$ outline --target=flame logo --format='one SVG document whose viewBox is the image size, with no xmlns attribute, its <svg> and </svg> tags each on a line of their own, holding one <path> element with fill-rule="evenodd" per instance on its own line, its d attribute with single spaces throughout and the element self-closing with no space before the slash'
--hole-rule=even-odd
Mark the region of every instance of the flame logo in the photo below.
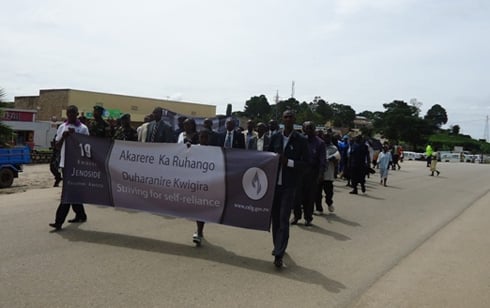
<svg viewBox="0 0 490 308">
<path fill-rule="evenodd" d="M 261 183 L 260 182 L 258 173 L 256 172 L 252 180 L 252 187 L 255 188 L 256 188 L 256 193 L 257 195 L 260 194 L 262 187 Z"/>
<path fill-rule="evenodd" d="M 242 187 L 244 191 L 248 198 L 252 200 L 259 200 L 263 198 L 267 194 L 268 190 L 268 179 L 266 173 L 260 168 L 252 167 L 245 171 L 242 177 Z"/>
</svg>

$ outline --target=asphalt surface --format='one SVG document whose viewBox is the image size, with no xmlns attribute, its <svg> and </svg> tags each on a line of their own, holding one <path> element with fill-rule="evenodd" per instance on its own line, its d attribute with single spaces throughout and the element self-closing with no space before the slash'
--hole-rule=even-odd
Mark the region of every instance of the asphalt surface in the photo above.
<svg viewBox="0 0 490 308">
<path fill-rule="evenodd" d="M 490 276 L 489 213 L 490 166 L 465 163 L 439 163 L 441 176 L 430 177 L 424 162 L 402 162 L 402 170 L 390 172 L 387 188 L 380 186 L 377 174 L 368 179 L 367 194 L 350 195 L 344 181 L 335 182 L 335 213 L 315 217 L 313 227 L 292 226 L 285 269 L 277 270 L 273 265 L 271 234 L 208 223 L 205 228 L 205 240 L 201 248 L 194 247 L 192 240 L 195 223 L 189 220 L 166 217 L 140 212 L 129 212 L 87 204 L 88 222 L 81 224 L 65 224 L 62 231 L 53 233 L 47 224 L 53 221 L 62 188 L 33 189 L 13 194 L 0 194 L 0 307 L 316 307 L 489 307 Z"/>
</svg>

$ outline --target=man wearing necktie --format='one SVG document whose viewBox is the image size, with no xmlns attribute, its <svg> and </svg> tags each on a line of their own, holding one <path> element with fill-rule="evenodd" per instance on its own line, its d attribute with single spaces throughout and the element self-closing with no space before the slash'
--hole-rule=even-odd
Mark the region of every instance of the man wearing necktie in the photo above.
<svg viewBox="0 0 490 308">
<path fill-rule="evenodd" d="M 295 130 L 294 131 L 295 115 L 292 110 L 285 110 L 282 116 L 283 118 L 284 129 L 274 134 L 271 138 L 269 147 L 269 151 L 280 154 L 280 161 L 274 199 L 271 214 L 271 221 L 273 242 L 274 248 L 272 253 L 275 257 L 274 261 L 274 265 L 279 268 L 283 267 L 283 257 L 286 251 L 288 245 L 289 233 L 289 220 L 294 204 L 295 196 L 297 192 L 299 181 L 305 169 L 309 166 L 310 158 L 307 139 Z"/>
<path fill-rule="evenodd" d="M 237 130 L 235 128 L 236 125 L 234 120 L 231 118 L 227 118 L 225 125 L 227 130 L 223 137 L 221 138 L 222 140 L 221 145 L 225 148 L 238 148 L 245 149 L 245 139 L 243 134 Z"/>
<path fill-rule="evenodd" d="M 148 124 L 148 132 L 146 142 L 157 143 L 171 143 L 175 142 L 172 128 L 162 120 L 163 109 L 160 107 L 156 107 L 153 111 L 153 118 L 155 119 Z"/>
<path fill-rule="evenodd" d="M 226 135 L 224 147 L 227 148 L 231 148 L 232 146 L 232 137 L 233 133 L 228 131 Z"/>
</svg>

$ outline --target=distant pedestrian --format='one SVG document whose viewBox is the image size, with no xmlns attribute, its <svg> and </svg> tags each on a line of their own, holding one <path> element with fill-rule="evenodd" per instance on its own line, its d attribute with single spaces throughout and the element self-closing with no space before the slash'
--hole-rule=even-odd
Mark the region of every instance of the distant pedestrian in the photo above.
<svg viewBox="0 0 490 308">
<path fill-rule="evenodd" d="M 346 186 L 350 187 L 352 184 L 351 180 L 352 178 L 352 169 L 349 162 L 350 156 L 350 152 L 354 143 L 352 139 L 348 135 L 344 135 L 341 141 L 338 142 L 338 147 L 341 157 L 338 168 L 339 173 L 341 178 L 345 179 L 347 181 Z"/>
<path fill-rule="evenodd" d="M 433 150 L 430 144 L 429 143 L 426 147 L 425 153 L 426 157 L 427 167 L 430 167 L 431 163 Z"/>
<path fill-rule="evenodd" d="M 326 146 L 326 150 L 325 154 L 326 158 L 326 166 L 325 171 L 323 175 L 323 190 L 325 194 L 325 201 L 328 207 L 329 212 L 334 212 L 333 199 L 334 192 L 333 187 L 333 183 L 335 179 L 335 170 L 341 157 L 339 152 L 337 148 L 332 142 L 332 137 L 330 134 L 326 134 L 324 138 Z M 323 211 L 319 211 L 320 213 Z M 320 196 L 321 198 L 321 191 Z"/>
<path fill-rule="evenodd" d="M 391 166 L 392 164 L 392 170 L 396 170 L 397 166 L 399 171 L 401 168 L 399 161 L 400 156 L 399 155 L 399 146 L 396 141 L 392 149 L 392 161 Z"/>
<path fill-rule="evenodd" d="M 379 153 L 377 160 L 377 165 L 379 166 L 380 174 L 380 184 L 387 186 L 387 182 L 388 174 L 390 168 L 389 167 L 392 162 L 392 157 L 391 153 L 386 145 L 383 148 L 382 152 Z"/>
<path fill-rule="evenodd" d="M 55 179 L 55 181 L 53 187 L 58 187 L 60 182 L 62 181 L 62 177 L 61 173 L 59 169 L 60 157 L 60 150 L 56 145 L 56 134 L 51 142 L 51 144 L 52 154 L 50 162 L 50 170 L 53 175 Z"/>
<path fill-rule="evenodd" d="M 434 150 L 432 153 L 430 168 L 431 174 L 429 175 L 434 176 L 434 172 L 436 172 L 438 177 L 441 171 L 437 170 L 438 154 L 437 149 L 434 149 Z"/>
<path fill-rule="evenodd" d="M 369 159 L 369 153 L 361 135 L 358 135 L 355 140 L 350 149 L 349 161 L 348 165 L 350 169 L 351 175 L 351 179 L 353 190 L 349 193 L 354 194 L 358 194 L 357 185 L 360 184 L 362 193 L 366 192 L 365 184 L 365 180 L 366 174 L 368 170 Z"/>
</svg>

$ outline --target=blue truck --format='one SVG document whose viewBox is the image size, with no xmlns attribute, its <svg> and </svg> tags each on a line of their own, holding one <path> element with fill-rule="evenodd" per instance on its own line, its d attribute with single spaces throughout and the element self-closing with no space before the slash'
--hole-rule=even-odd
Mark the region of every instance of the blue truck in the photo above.
<svg viewBox="0 0 490 308">
<path fill-rule="evenodd" d="M 19 172 L 22 172 L 22 165 L 27 164 L 31 162 L 30 148 L 27 146 L 21 146 L 23 147 L 0 148 L 0 188 L 6 188 L 11 186 L 13 182 L 14 178 L 18 177 Z"/>
</svg>

